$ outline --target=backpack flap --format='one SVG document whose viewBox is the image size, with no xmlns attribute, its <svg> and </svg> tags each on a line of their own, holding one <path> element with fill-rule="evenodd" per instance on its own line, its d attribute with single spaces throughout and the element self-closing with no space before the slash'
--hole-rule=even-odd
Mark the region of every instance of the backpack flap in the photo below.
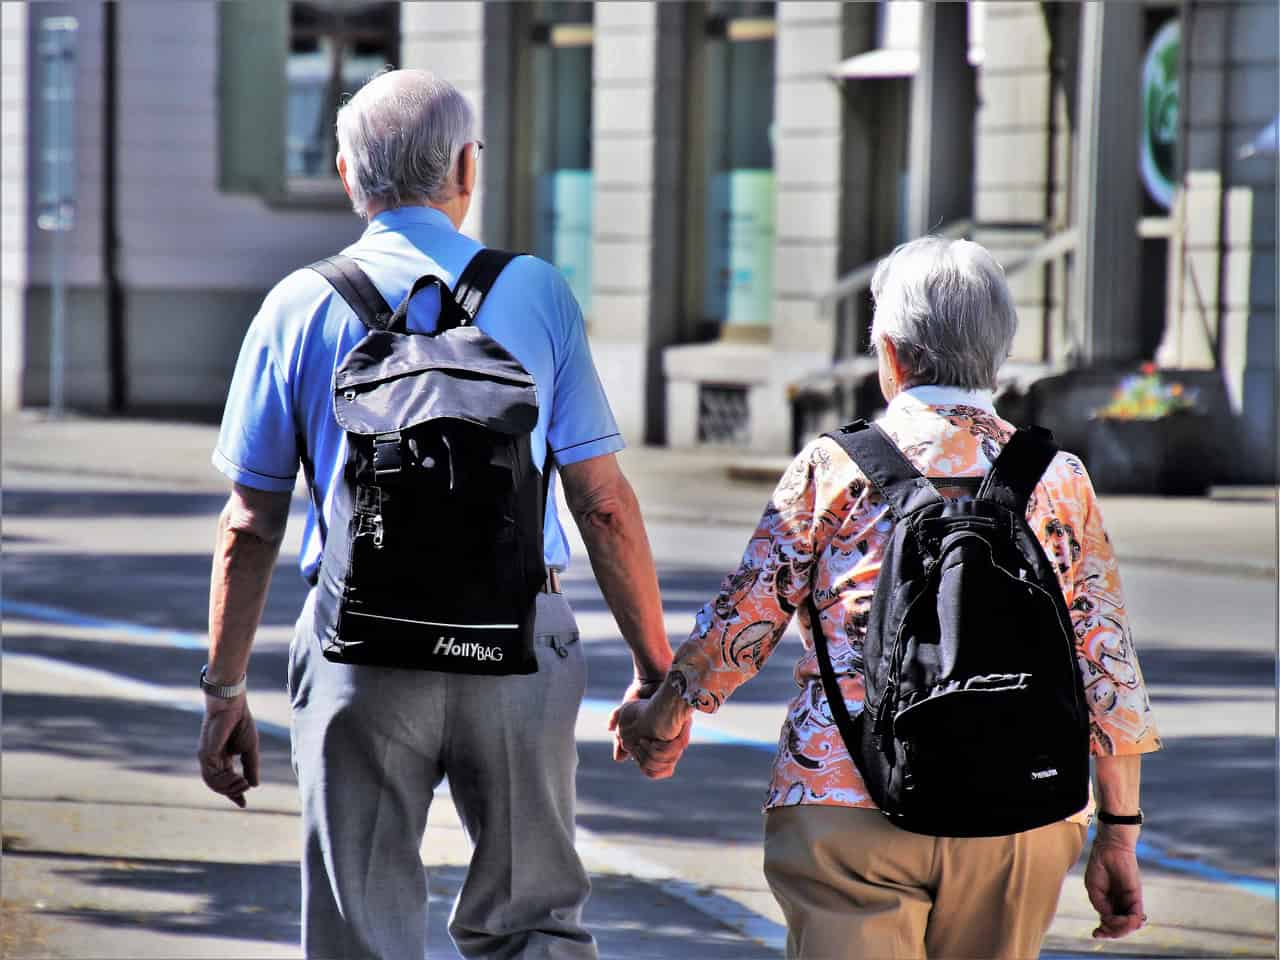
<svg viewBox="0 0 1280 960">
<path fill-rule="evenodd" d="M 533 378 L 509 352 L 475 326 L 461 326 L 434 336 L 378 331 L 368 334 L 351 352 L 335 374 L 334 410 L 337 423 L 349 433 L 371 436 L 406 430 L 432 420 L 449 418 L 468 422 L 502 434 L 517 436 L 532 432 L 538 417 L 538 400 Z"/>
</svg>

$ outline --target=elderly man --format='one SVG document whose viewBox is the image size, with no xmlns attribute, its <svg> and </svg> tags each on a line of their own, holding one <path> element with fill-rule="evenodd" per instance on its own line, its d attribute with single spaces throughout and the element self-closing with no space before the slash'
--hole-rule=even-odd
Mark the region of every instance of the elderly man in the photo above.
<svg viewBox="0 0 1280 960">
<path fill-rule="evenodd" d="M 570 554 L 551 496 L 543 522 L 547 583 L 536 599 L 537 672 L 529 675 L 479 676 L 328 662 L 312 633 L 316 589 L 304 606 L 290 651 L 288 686 L 293 710 L 293 756 L 301 793 L 305 845 L 302 864 L 303 944 L 307 956 L 422 959 L 426 947 L 427 887 L 419 853 L 433 791 L 445 776 L 475 852 L 450 922 L 450 934 L 465 957 L 596 957 L 595 943 L 579 919 L 590 886 L 573 844 L 576 716 L 585 685 L 585 665 L 572 610 L 557 585 Z M 333 371 L 366 331 L 353 311 L 317 272 L 303 268 L 270 291 L 244 339 L 213 462 L 235 485 L 219 523 L 211 584 L 210 657 L 201 682 L 207 696 L 199 753 L 205 783 L 240 806 L 258 779 L 258 738 L 243 689 L 250 649 L 283 533 L 298 464 L 306 464 L 313 505 L 299 558 L 303 573 L 314 582 L 336 490 L 342 483 L 346 441 L 332 409 Z M 527 256 L 510 261 L 483 302 L 475 324 L 509 351 L 536 380 L 540 408 L 531 441 L 535 464 L 545 473 L 557 466 L 601 588 L 633 656 L 636 675 L 623 700 L 651 694 L 671 664 L 657 580 L 635 496 L 614 459 L 623 444 L 591 359 L 579 309 L 560 273 L 543 261 Z M 458 232 L 476 187 L 479 150 L 471 107 L 452 85 L 424 71 L 402 70 L 378 75 L 338 113 L 338 171 L 356 212 L 370 222 L 360 239 L 346 250 L 389 304 L 399 304 L 422 274 L 455 282 L 481 245 Z M 414 299 L 407 326 L 418 333 L 432 331 L 440 306 L 424 296 Z M 661 775 L 671 767 L 660 757 L 646 772 Z"/>
</svg>

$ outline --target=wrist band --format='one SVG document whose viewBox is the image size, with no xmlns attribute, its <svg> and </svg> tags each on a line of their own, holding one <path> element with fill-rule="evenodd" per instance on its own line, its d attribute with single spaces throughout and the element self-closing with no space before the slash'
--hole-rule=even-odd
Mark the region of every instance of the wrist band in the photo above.
<svg viewBox="0 0 1280 960">
<path fill-rule="evenodd" d="M 1135 826 L 1143 824 L 1144 818 L 1140 808 L 1135 815 L 1116 815 L 1109 813 L 1105 810 L 1099 809 L 1096 815 L 1100 823 L 1111 825 L 1130 825 Z"/>
<path fill-rule="evenodd" d="M 212 683 L 207 677 L 208 665 L 204 665 L 200 673 L 200 687 L 206 693 L 216 698 L 229 700 L 234 699 L 246 691 L 247 685 L 247 676 L 240 679 L 237 683 L 221 685 Z"/>
</svg>

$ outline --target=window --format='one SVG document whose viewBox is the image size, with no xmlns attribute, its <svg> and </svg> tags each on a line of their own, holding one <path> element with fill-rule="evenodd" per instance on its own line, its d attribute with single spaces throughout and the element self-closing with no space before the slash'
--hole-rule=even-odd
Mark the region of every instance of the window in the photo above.
<svg viewBox="0 0 1280 960">
<path fill-rule="evenodd" d="M 334 122 L 339 104 L 381 68 L 395 66 L 399 58 L 399 3 L 390 2 L 354 2 L 347 0 L 283 3 L 224 2 L 219 5 L 219 54 L 220 186 L 226 191 L 255 193 L 276 202 L 315 199 L 325 203 L 346 203 L 333 166 L 336 149 Z"/>
<path fill-rule="evenodd" d="M 767 340 L 773 303 L 774 215 L 773 120 L 775 37 L 774 3 L 719 2 L 710 3 L 693 80 L 701 88 L 695 120 L 692 183 L 701 196 L 702 214 L 690 228 L 698 234 L 689 245 L 700 254 L 690 275 L 700 288 L 694 294 L 692 315 L 698 318 L 698 339 L 711 335 L 751 341 Z"/>
<path fill-rule="evenodd" d="M 532 95 L 529 113 L 531 141 L 529 172 L 532 179 L 532 248 L 537 255 L 555 264 L 564 274 L 585 315 L 591 313 L 593 186 L 591 151 L 593 9 L 590 3 L 555 2 L 534 4 L 529 62 Z"/>
<path fill-rule="evenodd" d="M 290 3 L 290 30 L 287 66 L 287 130 L 285 156 L 287 178 L 330 178 L 337 175 L 332 162 L 336 152 L 334 126 L 337 110 L 343 96 L 355 91 L 374 74 L 398 60 L 398 3 L 332 4 L 309 2 Z"/>
</svg>

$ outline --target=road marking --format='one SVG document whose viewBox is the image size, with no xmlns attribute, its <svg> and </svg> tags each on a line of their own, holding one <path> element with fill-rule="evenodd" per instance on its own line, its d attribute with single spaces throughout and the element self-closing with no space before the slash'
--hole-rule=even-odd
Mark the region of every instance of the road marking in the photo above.
<svg viewBox="0 0 1280 960">
<path fill-rule="evenodd" d="M 18 666 L 26 665 L 32 668 L 68 677 L 82 683 L 95 683 L 125 695 L 137 701 L 165 706 L 185 712 L 203 715 L 205 711 L 203 695 L 193 689 L 191 697 L 183 698 L 172 689 L 109 671 L 35 654 L 21 654 L 4 652 L 3 663 Z M 288 725 L 277 723 L 255 715 L 254 720 L 258 730 L 286 740 L 291 737 Z"/>
<path fill-rule="evenodd" d="M 57 607 L 3 598 L 0 602 L 0 616 L 15 616 L 50 623 L 103 630 L 126 632 L 185 649 L 208 649 L 208 638 L 205 632 L 183 631 L 152 627 L 147 625 L 86 615 Z"/>
<path fill-rule="evenodd" d="M 0 598 L 0 616 L 14 615 L 50 623 L 128 632 L 179 647 L 207 649 L 207 637 L 203 633 L 169 630 L 123 621 L 95 617 L 53 606 Z M 176 697 L 173 690 L 115 673 L 38 655 L 4 653 L 5 660 L 23 661 L 68 675 L 94 680 L 151 702 L 167 704 L 183 711 L 204 713 L 203 700 Z M 1207 882 L 1224 885 L 1274 901 L 1280 898 L 1280 886 L 1277 882 L 1228 871 L 1187 858 L 1173 856 L 1140 840 L 1137 849 L 1139 860 L 1172 872 L 1190 875 Z M 777 742 L 711 728 L 704 724 L 694 724 L 695 742 L 742 746 L 774 752 Z M 288 726 L 255 717 L 258 729 L 288 740 L 290 734 Z M 585 698 L 582 707 L 595 712 L 609 713 L 617 703 L 596 698 Z M 773 923 L 762 916 L 762 922 Z"/>
</svg>

